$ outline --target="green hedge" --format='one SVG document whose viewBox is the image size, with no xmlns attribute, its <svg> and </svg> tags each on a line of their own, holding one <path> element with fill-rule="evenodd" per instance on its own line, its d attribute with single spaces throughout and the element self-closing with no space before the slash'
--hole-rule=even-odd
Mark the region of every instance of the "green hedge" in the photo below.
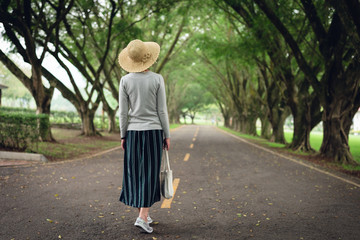
<svg viewBox="0 0 360 240">
<path fill-rule="evenodd" d="M 78 129 L 77 125 L 78 126 L 82 124 L 81 119 L 78 113 L 77 112 L 65 111 L 53 111 L 52 109 L 50 116 L 50 123 L 57 127 Z M 19 108 L 6 107 L 2 107 L 1 106 L 0 111 L 4 113 L 26 113 L 26 114 L 30 113 L 35 114 L 36 110 L 35 109 Z M 104 121 L 103 123 L 102 119 L 102 115 L 96 115 L 94 118 L 94 124 L 97 129 L 104 129 L 104 130 L 108 128 L 108 119 L 105 112 Z M 118 131 L 119 129 L 119 124 L 117 116 L 116 118 L 116 127 Z"/>
<path fill-rule="evenodd" d="M 36 113 L 36 109 L 21 108 L 13 107 L 1 107 L 0 110 L 2 112 L 13 112 L 11 113 L 15 112 L 28 113 Z"/>
<path fill-rule="evenodd" d="M 39 114 L 20 112 L 14 112 L 0 111 L 0 147 L 9 149 L 24 150 L 28 147 L 30 143 L 38 143 L 41 136 L 46 136 L 49 130 L 49 116 L 45 114 Z"/>
</svg>

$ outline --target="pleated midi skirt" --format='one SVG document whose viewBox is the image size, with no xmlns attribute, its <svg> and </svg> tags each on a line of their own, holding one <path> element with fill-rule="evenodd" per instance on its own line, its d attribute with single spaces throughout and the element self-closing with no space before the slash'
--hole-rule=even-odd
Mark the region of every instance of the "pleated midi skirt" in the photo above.
<svg viewBox="0 0 360 240">
<path fill-rule="evenodd" d="M 151 207 L 156 202 L 161 201 L 160 188 L 160 182 L 159 178 L 163 146 L 163 130 L 153 130 L 137 131 L 129 130 L 126 134 L 124 161 L 123 181 L 121 194 L 119 200 L 127 205 L 138 208 L 145 207 Z"/>
</svg>

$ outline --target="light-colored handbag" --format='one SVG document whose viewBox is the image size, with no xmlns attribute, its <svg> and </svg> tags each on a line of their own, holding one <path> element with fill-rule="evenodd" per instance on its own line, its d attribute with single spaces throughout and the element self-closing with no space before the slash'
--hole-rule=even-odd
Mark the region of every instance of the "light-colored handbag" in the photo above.
<svg viewBox="0 0 360 240">
<path fill-rule="evenodd" d="M 165 161 L 163 161 L 163 169 L 161 170 L 160 177 L 161 192 L 162 196 L 166 198 L 166 199 L 170 199 L 172 198 L 174 194 L 173 184 L 173 176 L 172 171 L 170 168 L 168 151 L 165 148 Z"/>
</svg>

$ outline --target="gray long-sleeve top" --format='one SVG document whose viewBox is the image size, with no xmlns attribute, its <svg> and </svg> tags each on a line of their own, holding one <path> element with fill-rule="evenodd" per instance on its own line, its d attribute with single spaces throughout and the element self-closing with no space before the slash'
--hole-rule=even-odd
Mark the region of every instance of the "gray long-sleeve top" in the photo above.
<svg viewBox="0 0 360 240">
<path fill-rule="evenodd" d="M 130 73 L 122 77 L 119 88 L 119 96 L 120 124 L 121 138 L 125 138 L 127 130 L 148 130 L 163 129 L 166 138 L 170 138 L 169 124 L 166 101 L 164 78 L 159 74 L 149 71 L 146 72 L 136 73 Z"/>
</svg>

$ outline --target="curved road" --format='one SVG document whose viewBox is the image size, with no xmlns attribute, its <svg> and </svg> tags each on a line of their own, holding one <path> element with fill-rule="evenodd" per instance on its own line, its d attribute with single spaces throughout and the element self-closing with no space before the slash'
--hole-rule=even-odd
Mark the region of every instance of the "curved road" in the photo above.
<svg viewBox="0 0 360 240">
<path fill-rule="evenodd" d="M 0 202 L 1 206 L 0 227 L 0 239 L 166 239 L 345 239 L 360 239 L 360 181 L 338 173 L 332 173 L 316 168 L 308 167 L 294 159 L 288 159 L 247 143 L 211 126 L 187 125 L 172 131 L 171 165 L 177 187 L 175 197 L 170 201 L 156 203 L 151 210 L 151 215 L 155 222 L 154 233 L 149 235 L 140 232 L 133 224 L 137 216 L 137 210 L 127 207 L 118 201 L 122 179 L 122 151 L 118 149 L 87 159 L 55 163 L 16 167 L 0 167 Z"/>
</svg>

